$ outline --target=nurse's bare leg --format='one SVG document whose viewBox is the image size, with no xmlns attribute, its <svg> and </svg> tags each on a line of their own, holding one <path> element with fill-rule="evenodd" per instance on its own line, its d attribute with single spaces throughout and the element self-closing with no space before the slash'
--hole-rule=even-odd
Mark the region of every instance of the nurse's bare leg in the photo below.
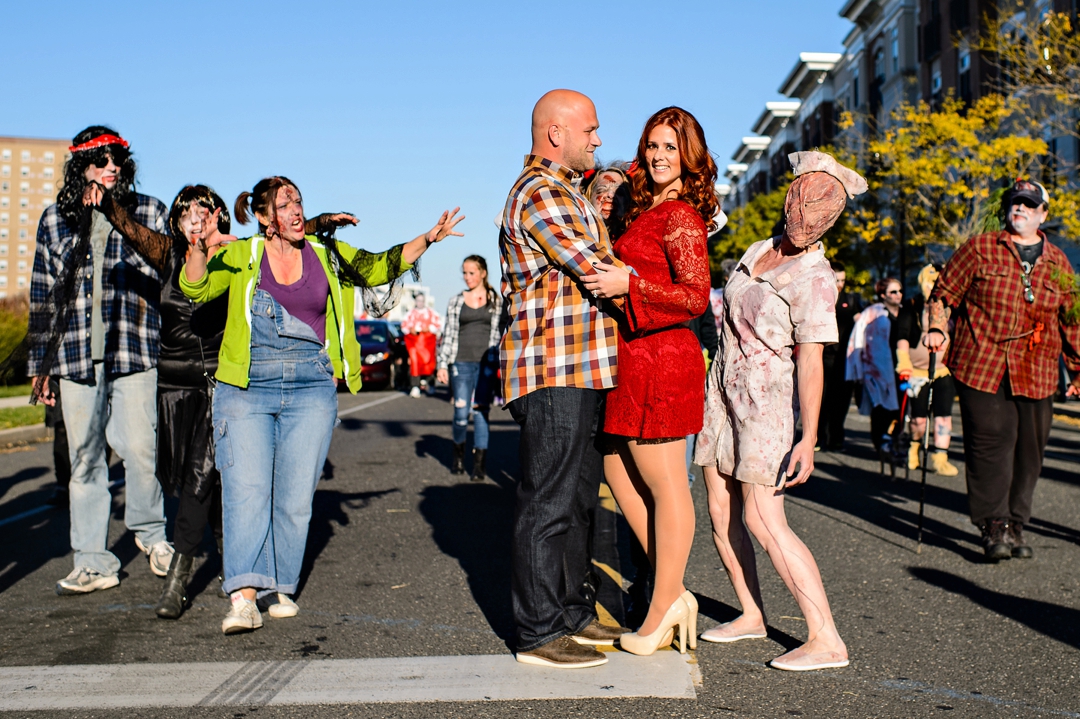
<svg viewBox="0 0 1080 719">
<path fill-rule="evenodd" d="M 768 554 L 775 568 L 795 598 L 807 622 L 808 638 L 807 643 L 776 659 L 788 665 L 809 665 L 847 660 L 847 649 L 836 629 L 817 564 L 808 548 L 795 534 L 788 525 L 784 509 L 784 492 L 774 487 L 745 483 L 742 487 L 747 527 Z"/>
<path fill-rule="evenodd" d="M 639 635 L 649 634 L 656 630 L 670 607 L 685 591 L 683 580 L 694 536 L 695 514 L 685 470 L 685 439 L 657 444 L 640 444 L 633 440 L 628 443 L 633 462 L 652 499 L 650 523 L 654 541 L 652 547 L 647 547 L 654 557 L 655 577 L 652 601 L 644 623 L 638 631 Z"/>
<path fill-rule="evenodd" d="M 761 636 L 766 635 L 766 624 L 757 573 L 755 551 L 743 518 L 743 501 L 741 484 L 729 476 L 720 474 L 715 467 L 703 466 L 714 542 L 741 607 L 743 613 L 731 622 L 714 627 L 701 635 L 706 641 L 721 642 L 733 641 L 737 638 Z"/>
</svg>

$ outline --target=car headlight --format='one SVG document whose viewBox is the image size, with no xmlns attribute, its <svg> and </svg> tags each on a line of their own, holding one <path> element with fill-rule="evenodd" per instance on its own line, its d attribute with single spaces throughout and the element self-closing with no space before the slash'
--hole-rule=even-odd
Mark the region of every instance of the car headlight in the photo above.
<svg viewBox="0 0 1080 719">
<path fill-rule="evenodd" d="M 389 359 L 392 355 L 388 352 L 378 352 L 366 355 L 363 359 L 363 364 L 368 365 Z"/>
</svg>

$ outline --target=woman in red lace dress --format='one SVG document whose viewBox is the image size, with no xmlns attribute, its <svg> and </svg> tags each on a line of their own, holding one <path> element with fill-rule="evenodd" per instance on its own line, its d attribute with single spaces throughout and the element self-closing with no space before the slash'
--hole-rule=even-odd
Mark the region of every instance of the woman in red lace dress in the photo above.
<svg viewBox="0 0 1080 719">
<path fill-rule="evenodd" d="M 598 267 L 583 283 L 598 298 L 620 298 L 624 312 L 619 325 L 618 385 L 606 398 L 604 429 L 611 446 L 605 460 L 605 477 L 630 526 L 653 562 L 655 573 L 653 600 L 643 624 L 636 633 L 622 635 L 621 646 L 632 653 L 648 655 L 668 642 L 669 629 L 679 626 L 681 652 L 695 643 L 697 604 L 682 582 L 694 534 L 695 516 L 685 471 L 685 436 L 701 431 L 704 406 L 705 368 L 701 347 L 686 323 L 702 314 L 709 304 L 710 280 L 706 238 L 719 205 L 713 189 L 717 168 L 708 152 L 702 128 L 693 116 L 676 106 L 661 110 L 646 122 L 630 178 L 633 199 L 628 228 L 615 244 L 615 253 L 635 274 L 619 268 Z"/>
</svg>

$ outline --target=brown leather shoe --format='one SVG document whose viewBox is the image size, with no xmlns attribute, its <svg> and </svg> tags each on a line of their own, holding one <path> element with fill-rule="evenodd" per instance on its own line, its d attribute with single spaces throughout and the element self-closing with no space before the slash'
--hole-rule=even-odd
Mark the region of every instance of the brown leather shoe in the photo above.
<svg viewBox="0 0 1080 719">
<path fill-rule="evenodd" d="M 601 624 L 597 619 L 593 619 L 584 629 L 570 637 L 579 644 L 588 645 L 611 645 L 624 634 L 632 630 L 619 626 L 610 626 Z"/>
<path fill-rule="evenodd" d="M 607 663 L 608 659 L 604 654 L 592 648 L 577 643 L 567 636 L 563 636 L 526 652 L 520 652 L 515 655 L 518 662 L 554 668 L 572 669 L 598 666 Z"/>
</svg>

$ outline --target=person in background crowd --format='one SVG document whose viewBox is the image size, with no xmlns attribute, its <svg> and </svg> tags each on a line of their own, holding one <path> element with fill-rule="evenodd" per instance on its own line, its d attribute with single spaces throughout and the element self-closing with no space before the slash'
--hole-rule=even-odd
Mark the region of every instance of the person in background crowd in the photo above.
<svg viewBox="0 0 1080 719">
<path fill-rule="evenodd" d="M 953 401 L 955 396 L 955 387 L 949 370 L 945 365 L 944 358 L 948 343 L 947 335 L 940 352 L 936 353 L 933 387 L 933 407 L 928 406 L 931 382 L 928 375 L 930 353 L 925 344 L 927 328 L 927 315 L 926 302 L 939 275 L 939 271 L 933 264 L 923 267 L 918 276 L 921 293 L 905 303 L 899 311 L 895 325 L 896 335 L 896 368 L 899 380 L 910 384 L 909 397 L 914 393 L 911 403 L 911 443 L 909 447 L 908 469 L 917 469 L 920 465 L 920 454 L 922 439 L 927 429 L 928 412 L 932 412 L 934 423 L 930 460 L 935 473 L 945 476 L 957 476 L 960 470 L 948 461 L 948 450 L 951 442 Z"/>
<path fill-rule="evenodd" d="M 630 180 L 633 203 L 626 232 L 614 243 L 617 258 L 635 270 L 597 266 L 597 273 L 583 278 L 584 287 L 601 299 L 622 298 L 624 311 L 619 323 L 619 385 L 607 396 L 604 414 L 605 476 L 622 513 L 653 563 L 655 580 L 649 611 L 638 631 L 621 636 L 620 647 L 634 654 L 649 655 L 672 641 L 672 629 L 678 625 L 681 653 L 696 646 L 697 601 L 683 584 L 694 533 L 694 509 L 685 472 L 686 437 L 701 430 L 705 385 L 705 364 L 699 341 L 686 325 L 709 309 L 709 272 L 707 228 L 715 228 L 718 201 L 713 187 L 717 172 L 698 120 L 680 107 L 667 107 L 650 116 L 641 135 Z"/>
<path fill-rule="evenodd" d="M 830 264 L 836 282 L 837 298 L 835 308 L 839 336 L 838 343 L 826 345 L 823 350 L 824 385 L 821 414 L 818 429 L 819 448 L 826 451 L 841 451 L 844 443 L 844 426 L 851 402 L 855 384 L 846 378 L 846 350 L 854 325 L 856 316 L 862 309 L 862 300 L 857 294 L 843 291 L 846 281 L 846 268 L 841 262 L 833 260 Z"/>
<path fill-rule="evenodd" d="M 596 173 L 585 192 L 587 198 L 593 205 L 604 221 L 612 241 L 617 240 L 626 229 L 626 216 L 630 209 L 631 201 L 626 173 L 617 166 L 612 165 Z"/>
<path fill-rule="evenodd" d="M 234 206 L 235 218 L 244 225 L 254 213 L 260 233 L 243 241 L 219 234 L 217 212 L 210 217 L 211 234 L 196 241 L 180 275 L 180 288 L 190 299 L 205 303 L 229 292 L 227 318 L 219 356 L 212 410 L 216 465 L 222 476 L 225 581 L 222 588 L 231 595 L 231 608 L 222 623 L 222 633 L 232 634 L 261 628 L 263 620 L 255 599 L 263 599 L 272 618 L 293 617 L 300 611 L 291 596 L 297 592 L 316 486 L 322 472 L 337 414 L 336 384 L 343 380 L 354 394 L 361 384 L 360 346 L 353 327 L 355 287 L 368 288 L 398 280 L 432 244 L 454 234 L 458 211 L 444 212 L 433 229 L 387 251 L 373 255 L 337 242 L 332 233 L 307 236 L 301 193 L 288 178 L 277 176 L 261 180 L 251 192 L 241 193 Z M 208 260 L 209 249 L 227 240 L 231 243 Z"/>
<path fill-rule="evenodd" d="M 485 477 L 485 463 L 489 440 L 489 415 L 491 398 L 478 396 L 478 383 L 485 373 L 490 386 L 499 367 L 490 361 L 489 350 L 499 344 L 502 299 L 489 284 L 486 259 L 479 255 L 471 255 L 463 261 L 462 272 L 467 289 L 452 298 L 448 304 L 445 330 L 439 346 L 437 364 L 437 382 L 451 384 L 454 411 L 453 426 L 453 460 L 451 470 L 452 474 L 463 474 L 468 422 L 471 413 L 474 420 L 474 440 L 472 481 L 483 481 Z"/>
<path fill-rule="evenodd" d="M 1049 242 L 1040 227 L 1049 215 L 1049 196 L 1041 183 L 1018 179 L 1004 195 L 1005 230 L 973 237 L 956 251 L 940 274 L 929 301 L 929 330 L 925 343 L 931 351 L 941 351 L 949 332 L 945 307 L 951 307 L 956 325 L 946 362 L 955 379 L 960 401 L 971 522 L 980 528 L 985 554 L 990 561 L 1034 556 L 1022 530 L 1031 517 L 1033 497 L 1051 427 L 1059 355 L 1075 376 L 1066 394 L 1080 396 L 1080 313 L 1075 292 L 1077 279 L 1065 253 Z"/>
<path fill-rule="evenodd" d="M 127 142 L 108 127 L 92 126 L 75 136 L 57 202 L 46 209 L 39 224 L 31 288 L 28 373 L 33 376 L 34 394 L 47 405 L 54 404 L 48 380 L 59 376 L 72 472 L 69 488 L 74 571 L 56 583 L 57 594 L 83 594 L 119 585 L 120 560 L 108 549 L 108 531 L 112 505 L 106 456 L 107 442 L 123 460 L 125 477 L 124 524 L 134 533 L 136 546 L 148 556 L 151 572 L 164 577 L 172 560 L 173 548 L 166 540 L 163 494 L 155 474 L 157 414 L 156 397 L 160 318 L 158 300 L 161 290 L 159 272 L 124 241 L 123 236 L 84 194 L 88 187 L 99 185 L 141 225 L 163 233 L 167 224 L 167 208 L 159 200 L 135 192 L 136 167 Z"/>
<path fill-rule="evenodd" d="M 862 399 L 859 412 L 871 417 L 871 438 L 875 448 L 884 461 L 891 462 L 891 440 L 889 432 L 893 422 L 898 420 L 899 411 L 894 352 L 895 335 L 893 324 L 899 311 L 903 294 L 901 282 L 894 278 L 878 280 L 874 288 L 880 302 L 872 304 L 857 315 L 847 347 L 846 370 L 847 380 L 862 383 Z"/>
<path fill-rule="evenodd" d="M 434 308 L 427 307 L 427 296 L 418 292 L 414 296 L 414 306 L 400 324 L 405 337 L 405 342 L 409 356 L 409 362 L 411 386 L 410 396 L 417 399 L 424 392 L 430 395 L 434 393 L 433 375 L 436 371 L 436 353 L 438 337 L 442 330 L 442 319 Z"/>
<path fill-rule="evenodd" d="M 505 405 L 521 428 L 520 451 L 522 477 L 517 490 L 512 551 L 511 595 L 517 662 L 569 670 L 606 664 L 608 658 L 590 645 L 611 644 L 627 629 L 602 625 L 598 620 L 591 579 L 591 527 L 601 479 L 602 458 L 594 442 L 603 393 L 617 382 L 617 327 L 607 308 L 582 287 L 582 279 L 594 273 L 596 264 L 623 266 L 614 258 L 604 223 L 577 187 L 582 173 L 595 166 L 594 151 L 600 144 L 595 106 L 585 95 L 567 90 L 553 90 L 541 97 L 532 110 L 532 148 L 508 196 L 501 219 L 500 253 L 509 324 L 499 346 Z"/>
<path fill-rule="evenodd" d="M 839 337 L 835 317 L 835 279 L 820 240 L 843 212 L 847 199 L 867 190 L 866 180 L 825 153 L 803 152 L 789 155 L 795 176 L 785 199 L 783 235 L 755 243 L 747 251 L 726 286 L 721 346 L 723 354 L 710 370 L 704 428 L 700 434 L 695 461 L 704 467 L 714 541 L 743 611 L 739 618 L 702 633 L 703 640 L 722 643 L 766 637 L 766 623 L 750 532 L 761 544 L 803 613 L 809 630 L 806 643 L 771 661 L 773 668 L 798 671 L 845 667 L 849 662 L 847 649 L 836 628 L 817 564 L 811 552 L 788 525 L 784 505 L 786 487 L 804 483 L 812 474 L 823 378 L 822 347 Z M 802 438 L 795 443 L 796 415 L 802 418 Z"/>
</svg>

